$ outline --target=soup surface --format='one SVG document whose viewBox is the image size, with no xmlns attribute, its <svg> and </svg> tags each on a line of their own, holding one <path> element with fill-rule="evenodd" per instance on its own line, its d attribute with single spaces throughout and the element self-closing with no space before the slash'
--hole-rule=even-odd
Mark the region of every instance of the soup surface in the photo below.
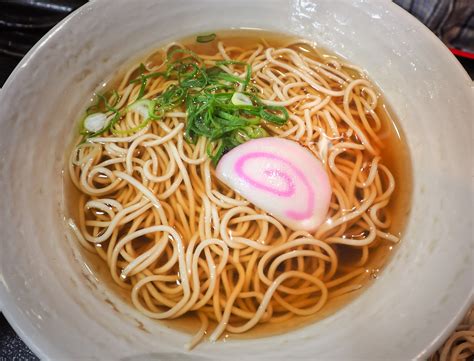
<svg viewBox="0 0 474 361">
<path fill-rule="evenodd" d="M 68 188 L 69 225 L 76 239 L 86 251 L 90 266 L 104 282 L 109 282 L 142 313 L 194 334 L 188 346 L 192 348 L 205 339 L 216 340 L 223 337 L 252 337 L 280 332 L 327 316 L 358 295 L 375 279 L 400 240 L 409 209 L 411 186 L 410 160 L 401 129 L 377 88 L 358 67 L 304 40 L 280 34 L 237 30 L 198 35 L 166 44 L 120 70 L 94 94 L 94 100 L 80 117 L 80 133 L 68 158 Z M 217 178 L 216 167 L 229 151 L 238 152 L 242 144 L 263 137 L 280 137 L 296 142 L 322 165 L 329 181 L 331 196 L 323 223 L 311 231 L 286 227 L 285 221 L 256 206 Z"/>
</svg>

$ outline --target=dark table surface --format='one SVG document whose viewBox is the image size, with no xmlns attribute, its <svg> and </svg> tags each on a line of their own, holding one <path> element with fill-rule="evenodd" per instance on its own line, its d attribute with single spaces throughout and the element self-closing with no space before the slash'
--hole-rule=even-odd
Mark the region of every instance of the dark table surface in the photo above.
<svg viewBox="0 0 474 361">
<path fill-rule="evenodd" d="M 69 13 L 86 2 L 86 0 L 14 0 L 0 0 L 0 88 L 16 65 L 31 47 L 53 26 Z M 4 316 L 0 313 L 0 361 L 7 360 L 39 360 L 34 354 L 22 341 L 11 327 Z M 458 58 L 469 74 L 474 80 L 474 60 L 462 58 Z"/>
</svg>

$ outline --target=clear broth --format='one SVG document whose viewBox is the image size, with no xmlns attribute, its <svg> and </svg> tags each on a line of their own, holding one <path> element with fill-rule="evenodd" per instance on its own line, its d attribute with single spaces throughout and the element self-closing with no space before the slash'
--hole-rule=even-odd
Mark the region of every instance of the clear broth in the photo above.
<svg viewBox="0 0 474 361">
<path fill-rule="evenodd" d="M 389 232 L 403 239 L 403 234 L 410 210 L 410 204 L 412 189 L 412 177 L 410 156 L 403 132 L 397 119 L 379 90 L 379 99 L 378 112 L 384 127 L 379 135 L 384 144 L 384 148 L 381 152 L 382 163 L 390 169 L 396 181 L 396 187 L 388 206 L 392 219 L 392 223 Z M 376 279 L 398 246 L 387 242 L 382 243 L 370 251 L 370 258 L 366 268 L 366 272 L 351 282 L 363 285 L 359 290 L 332 299 L 315 315 L 304 317 L 294 317 L 284 323 L 270 324 L 260 324 L 243 334 L 225 334 L 223 339 L 234 338 L 245 339 L 275 335 L 295 328 L 304 326 L 329 316 L 342 308 L 368 288 Z M 298 38 L 283 34 L 257 30 L 227 30 L 216 31 L 217 39 L 208 43 L 197 43 L 195 35 L 180 39 L 179 42 L 199 54 L 211 55 L 217 53 L 217 40 L 225 40 L 226 46 L 236 46 L 244 48 L 250 48 L 257 42 L 264 42 L 270 46 L 276 47 L 295 42 Z M 122 299 L 131 304 L 129 292 L 117 286 L 113 281 L 107 265 L 98 255 L 90 253 L 78 245 L 89 269 L 93 272 L 98 280 L 118 295 Z M 66 210 L 73 219 L 77 219 L 77 204 L 79 193 L 72 184 L 67 171 L 65 171 L 65 200 Z M 169 327 L 188 333 L 195 333 L 199 327 L 199 323 L 194 316 L 183 316 L 178 319 L 172 320 L 157 321 Z M 360 252 L 351 247 L 341 245 L 336 248 L 341 265 L 349 264 L 360 257 Z M 129 65 L 139 63 L 154 53 L 149 51 L 145 55 L 126 64 L 108 79 L 106 88 L 113 88 L 117 83 Z M 325 57 L 342 58 L 318 46 L 317 51 Z M 152 61 L 161 61 L 152 57 Z M 159 45 L 153 49 L 160 49 Z"/>
</svg>

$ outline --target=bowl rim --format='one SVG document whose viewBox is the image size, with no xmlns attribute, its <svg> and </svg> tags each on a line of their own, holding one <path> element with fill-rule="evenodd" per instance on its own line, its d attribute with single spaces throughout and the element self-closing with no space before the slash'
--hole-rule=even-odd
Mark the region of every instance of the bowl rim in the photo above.
<svg viewBox="0 0 474 361">
<path fill-rule="evenodd" d="M 37 356 L 41 359 L 49 359 L 53 358 L 53 352 L 54 348 L 48 347 L 48 337 L 42 334 L 37 336 L 30 332 L 32 326 L 30 320 L 24 317 L 16 305 L 12 304 L 7 305 L 3 302 L 1 297 L 4 292 L 2 275 L 0 273 L 0 310 L 13 329 L 31 350 Z M 31 48 L 14 69 L 9 76 L 0 90 L 0 104 L 2 92 L 4 92 L 15 83 L 15 79 L 24 71 L 26 66 L 37 54 L 38 49 L 49 45 L 53 37 L 69 24 L 70 21 L 83 15 L 84 13 L 93 11 L 97 4 L 108 0 L 91 0 L 80 7 L 59 22 L 51 29 Z M 390 0 L 384 0 L 384 5 L 389 11 L 397 13 L 397 16 L 403 17 L 414 28 L 424 34 L 426 40 L 428 40 L 446 54 L 446 59 L 449 63 L 450 68 L 462 75 L 471 83 L 471 90 L 474 90 L 474 82 L 457 59 L 437 36 L 414 16 L 407 11 Z M 444 328 L 439 330 L 437 336 L 428 345 L 420 346 L 420 352 L 414 359 L 420 359 L 428 356 L 437 350 L 444 342 L 450 333 L 453 331 L 467 311 L 470 305 L 474 303 L 474 285 L 473 285 L 466 300 L 462 301 L 457 313 Z"/>
</svg>

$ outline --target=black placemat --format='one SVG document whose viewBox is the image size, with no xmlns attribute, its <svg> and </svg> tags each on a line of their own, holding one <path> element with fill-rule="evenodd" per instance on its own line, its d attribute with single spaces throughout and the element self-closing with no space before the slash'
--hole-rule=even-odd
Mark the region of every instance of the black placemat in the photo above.
<svg viewBox="0 0 474 361">
<path fill-rule="evenodd" d="M 0 313 L 0 360 L 40 360 L 35 355 L 23 342 L 18 336 L 8 323 L 4 316 Z"/>
</svg>

